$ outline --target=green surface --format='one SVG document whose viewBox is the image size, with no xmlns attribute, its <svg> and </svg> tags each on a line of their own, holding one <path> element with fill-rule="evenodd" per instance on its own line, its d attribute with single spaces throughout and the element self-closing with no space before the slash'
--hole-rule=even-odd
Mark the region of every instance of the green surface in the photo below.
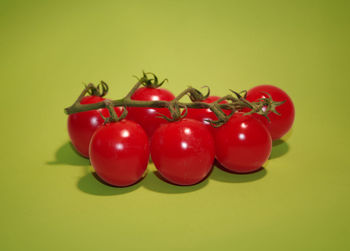
<svg viewBox="0 0 350 251">
<path fill-rule="evenodd" d="M 350 209 L 349 112 L 346 106 L 349 95 L 350 68 L 349 1 L 64 1 L 0 1 L 0 84 L 2 93 L 1 102 L 0 250 L 225 250 L 350 250 Z M 248 89 L 257 84 L 269 83 L 277 85 L 289 93 L 296 106 L 296 118 L 293 130 L 283 141 L 273 147 L 272 157 L 261 172 L 248 175 L 228 174 L 215 167 L 208 180 L 194 187 L 178 187 L 167 184 L 156 177 L 150 164 L 148 176 L 135 186 L 122 189 L 105 186 L 93 176 L 88 161 L 78 156 L 71 148 L 66 129 L 66 117 L 62 109 L 73 103 L 85 83 L 103 80 L 110 84 L 110 98 L 118 98 L 125 94 L 134 83 L 133 74 L 140 75 L 142 70 L 153 71 L 170 80 L 167 87 L 176 94 L 190 84 L 197 87 L 210 84 L 214 94 L 225 95 L 228 88 L 236 90 Z"/>
</svg>

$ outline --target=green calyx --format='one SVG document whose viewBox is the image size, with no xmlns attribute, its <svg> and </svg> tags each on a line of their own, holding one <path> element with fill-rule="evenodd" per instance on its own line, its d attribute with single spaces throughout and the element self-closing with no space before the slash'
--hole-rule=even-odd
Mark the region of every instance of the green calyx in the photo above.
<svg viewBox="0 0 350 251">
<path fill-rule="evenodd" d="M 191 101 L 194 102 L 202 101 L 208 98 L 210 94 L 210 88 L 208 86 L 204 86 L 201 88 L 207 88 L 207 93 L 205 95 L 197 89 L 193 88 L 191 90 L 188 94 Z"/>
<path fill-rule="evenodd" d="M 99 84 L 96 86 L 95 86 L 92 84 L 88 85 L 91 86 L 87 91 L 89 95 L 94 96 L 104 97 L 108 92 L 109 89 L 108 84 L 101 80 Z M 85 85 L 86 89 L 88 86 Z"/>
<path fill-rule="evenodd" d="M 216 128 L 221 126 L 227 122 L 232 116 L 236 111 L 235 107 L 234 106 L 235 99 L 230 95 L 228 95 L 221 98 L 210 104 L 210 110 L 216 114 L 217 120 L 205 120 L 210 123 L 210 125 Z M 230 114 L 226 114 L 220 106 L 220 102 L 223 102 L 221 101 L 226 101 L 230 104 L 228 105 L 232 105 L 231 108 Z"/>
<path fill-rule="evenodd" d="M 254 113 L 256 113 L 263 116 L 269 121 L 270 121 L 270 117 L 269 119 L 268 115 L 270 112 L 274 113 L 278 115 L 282 115 L 281 114 L 277 112 L 276 108 L 286 102 L 284 101 L 286 100 L 277 102 L 278 101 L 273 101 L 273 100 L 270 94 L 266 92 L 261 92 L 269 96 L 266 98 L 262 98 L 257 100 L 257 102 L 252 102 L 253 105 L 252 110 L 244 114 L 248 115 Z"/>
<path fill-rule="evenodd" d="M 162 118 L 168 121 L 168 122 L 172 122 L 180 120 L 186 117 L 188 112 L 188 109 L 186 105 L 183 105 L 176 101 L 172 102 L 170 102 L 168 107 L 171 115 L 172 116 L 168 117 L 165 115 L 159 113 L 159 118 Z M 182 109 L 184 110 L 181 110 Z"/>
<path fill-rule="evenodd" d="M 164 79 L 163 81 L 159 82 L 158 78 L 154 73 L 148 72 L 147 73 L 143 72 L 143 76 L 140 78 L 135 77 L 141 82 L 141 84 L 144 86 L 148 88 L 158 88 L 162 86 L 168 79 Z"/>
<path fill-rule="evenodd" d="M 104 124 L 115 122 L 118 122 L 122 120 L 126 117 L 128 112 L 127 111 L 126 107 L 125 106 L 122 113 L 118 118 L 118 116 L 115 110 L 114 111 L 114 106 L 112 102 L 109 100 L 105 100 L 103 101 L 105 104 L 107 109 L 108 109 L 110 116 L 108 117 L 104 117 L 100 111 L 100 115 L 104 121 Z"/>
</svg>

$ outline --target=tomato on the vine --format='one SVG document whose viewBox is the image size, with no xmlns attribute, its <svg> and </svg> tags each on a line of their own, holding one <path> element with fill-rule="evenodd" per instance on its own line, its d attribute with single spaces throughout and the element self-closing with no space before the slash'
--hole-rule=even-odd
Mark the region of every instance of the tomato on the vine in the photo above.
<svg viewBox="0 0 350 251">
<path fill-rule="evenodd" d="M 172 183 L 180 185 L 193 185 L 203 180 L 211 170 L 215 155 L 214 141 L 211 132 L 201 122 L 190 119 L 183 119 L 173 122 L 168 122 L 160 126 L 154 133 L 151 142 L 151 156 L 155 165 L 162 177 Z"/>
<path fill-rule="evenodd" d="M 164 119 L 159 117 L 161 113 L 162 114 L 168 117 L 170 116 L 170 111 L 166 108 L 154 108 L 132 107 L 127 107 L 128 112 L 127 119 L 128 119 L 140 124 L 144 129 L 149 137 L 151 137 L 156 129 L 162 124 L 166 122 Z M 150 101 L 172 101 L 175 97 L 171 92 L 167 90 L 162 88 L 146 87 L 142 87 L 137 89 L 131 97 L 131 99 L 135 100 Z"/>
<path fill-rule="evenodd" d="M 243 115 L 243 113 L 236 112 L 224 125 L 214 129 L 214 136 L 216 151 L 216 158 L 222 166 L 231 171 L 239 173 L 247 173 L 255 171 L 261 168 L 262 166 L 267 160 L 271 152 L 272 144 L 271 137 L 266 127 L 260 122 L 250 115 Z"/>
<path fill-rule="evenodd" d="M 211 108 L 203 109 L 199 109 L 189 108 L 186 117 L 188 118 L 197 120 L 201 122 L 205 125 L 208 126 L 206 127 L 212 131 L 213 131 L 214 126 L 211 126 L 209 120 L 210 120 L 214 121 L 218 119 L 216 115 L 209 109 Z M 209 103 L 212 103 L 221 98 L 217 96 L 210 96 L 205 99 L 199 102 Z M 223 110 L 226 115 L 230 114 L 230 111 L 228 110 Z M 225 104 L 228 102 L 224 101 L 223 101 L 219 103 L 221 104 Z"/>
<path fill-rule="evenodd" d="M 104 109 L 93 110 L 89 111 L 81 112 L 69 115 L 68 120 L 68 131 L 72 144 L 79 154 L 87 158 L 89 157 L 89 146 L 90 140 L 93 134 L 98 127 L 104 123 L 104 121 L 101 116 L 100 113 L 107 118 L 109 114 L 108 110 L 104 108 Z M 106 99 L 98 96 L 86 96 L 79 102 L 82 104 L 86 104 L 97 103 Z M 123 109 L 120 107 L 114 107 L 115 111 L 119 116 L 121 114 Z"/>
<path fill-rule="evenodd" d="M 97 174 L 102 180 L 111 185 L 120 187 L 132 185 L 141 179 L 147 167 L 149 156 L 149 141 L 145 132 L 141 126 L 135 122 L 123 119 L 122 121 L 108 123 L 99 127 L 95 132 L 92 137 L 89 150 L 90 158 L 91 163 Z"/>
<path fill-rule="evenodd" d="M 250 89 L 247 93 L 246 99 L 251 102 L 256 101 L 262 98 L 268 98 L 267 93 L 270 94 L 273 101 L 286 101 L 277 107 L 276 106 L 276 110 L 280 115 L 270 112 L 268 115 L 270 121 L 266 120 L 268 119 L 258 114 L 253 114 L 254 117 L 258 119 L 266 126 L 270 133 L 273 140 L 279 139 L 287 133 L 291 128 L 293 124 L 295 115 L 295 111 L 293 103 L 290 97 L 284 91 L 279 88 L 275 86 L 269 85 L 261 85 Z"/>
</svg>

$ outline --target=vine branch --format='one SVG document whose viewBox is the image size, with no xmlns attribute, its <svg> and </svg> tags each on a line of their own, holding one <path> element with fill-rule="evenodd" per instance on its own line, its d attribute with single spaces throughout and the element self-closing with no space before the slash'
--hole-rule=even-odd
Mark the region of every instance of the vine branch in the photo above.
<svg viewBox="0 0 350 251">
<path fill-rule="evenodd" d="M 176 120 L 181 118 L 187 114 L 187 109 L 204 109 L 208 108 L 217 115 L 218 120 L 209 122 L 216 127 L 222 125 L 238 110 L 247 107 L 251 109 L 249 113 L 257 113 L 266 117 L 269 112 L 276 112 L 275 108 L 284 102 L 274 102 L 271 98 L 260 100 L 253 102 L 248 101 L 238 93 L 231 90 L 229 90 L 237 96 L 227 95 L 212 103 L 206 103 L 198 101 L 194 101 L 197 96 L 197 100 L 203 100 L 204 95 L 198 90 L 192 87 L 188 87 L 182 92 L 172 101 L 144 101 L 131 99 L 131 97 L 140 86 L 151 81 L 145 73 L 132 88 L 124 98 L 115 100 L 102 101 L 97 103 L 87 104 L 80 104 L 80 102 L 85 95 L 90 92 L 95 93 L 99 92 L 101 96 L 106 94 L 108 87 L 106 83 L 100 82 L 104 90 L 98 91 L 102 88 L 96 87 L 92 84 L 87 85 L 74 103 L 70 106 L 64 109 L 64 112 L 69 115 L 75 113 L 106 108 L 110 111 L 111 116 L 111 120 L 120 120 L 120 118 L 116 118 L 113 108 L 118 106 L 131 107 L 167 108 L 171 111 L 172 118 L 164 118 L 168 120 Z M 180 102 L 180 99 L 188 94 L 192 101 L 193 102 Z M 231 110 L 230 114 L 226 115 L 223 110 Z M 185 113 L 181 115 L 180 108 L 185 109 Z M 223 101 L 228 101 L 227 103 L 219 104 Z M 125 117 L 126 113 L 122 115 Z M 152 76 L 156 76 L 153 73 Z"/>
</svg>

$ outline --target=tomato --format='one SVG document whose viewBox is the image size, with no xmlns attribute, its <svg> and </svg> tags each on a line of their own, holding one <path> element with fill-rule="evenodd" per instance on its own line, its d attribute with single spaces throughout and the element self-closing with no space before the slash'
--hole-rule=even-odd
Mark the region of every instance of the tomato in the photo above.
<svg viewBox="0 0 350 251">
<path fill-rule="evenodd" d="M 81 155 L 88 158 L 89 156 L 89 146 L 90 140 L 93 134 L 98 127 L 104 123 L 103 119 L 99 113 L 102 113 L 103 116 L 108 117 L 109 113 L 107 109 L 100 109 L 96 110 L 81 112 L 69 115 L 68 120 L 68 130 L 69 136 L 74 147 Z M 86 96 L 79 102 L 82 104 L 86 104 L 97 103 L 106 99 L 98 96 Z M 119 116 L 122 112 L 122 108 L 118 107 L 115 107 L 115 111 Z"/>
<path fill-rule="evenodd" d="M 255 101 L 261 98 L 268 98 L 267 92 L 270 94 L 273 101 L 284 101 L 286 102 L 276 108 L 276 110 L 280 115 L 270 112 L 268 115 L 270 122 L 264 117 L 254 113 L 254 117 L 260 120 L 268 129 L 270 133 L 273 140 L 279 139 L 287 133 L 291 128 L 293 124 L 295 116 L 295 111 L 293 103 L 290 97 L 284 91 L 277 87 L 270 85 L 261 85 L 253 88 L 248 91 L 246 99 L 249 101 Z"/>
<path fill-rule="evenodd" d="M 179 185 L 193 185 L 203 180 L 211 170 L 215 155 L 214 141 L 211 132 L 201 122 L 190 119 L 183 119 L 173 122 L 168 122 L 160 126 L 154 133 L 151 142 L 151 156 L 153 161 L 161 176 L 170 182 Z"/>
<path fill-rule="evenodd" d="M 212 120 L 214 121 L 218 119 L 215 114 L 209 108 L 205 109 L 198 109 L 190 108 L 189 107 L 188 112 L 186 117 L 188 118 L 197 120 L 201 122 L 205 125 L 212 131 L 214 127 L 209 124 L 211 123 L 207 120 Z M 209 96 L 209 97 L 202 101 L 199 102 L 202 102 L 207 103 L 211 103 L 221 98 L 217 96 Z M 228 110 L 224 110 L 224 113 L 228 115 L 231 112 Z M 222 104 L 228 103 L 225 101 L 223 101 L 219 103 Z"/>
<path fill-rule="evenodd" d="M 127 119 L 128 119 L 140 124 L 145 130 L 149 137 L 151 137 L 155 130 L 162 124 L 163 124 L 167 121 L 162 118 L 159 118 L 159 113 L 170 117 L 170 111 L 166 108 L 154 108 L 132 107 L 128 107 L 128 112 Z M 165 89 L 161 88 L 141 87 L 135 91 L 135 93 L 130 98 L 134 100 L 153 101 L 159 101 L 157 100 L 169 101 L 173 100 L 175 97 L 171 92 Z"/>
<path fill-rule="evenodd" d="M 149 143 L 148 138 L 145 132 L 139 124 L 124 119 L 123 121 L 108 123 L 99 127 L 95 132 L 92 137 L 89 150 L 90 158 L 91 163 L 97 174 L 102 180 L 111 185 L 120 187 L 132 185 L 142 178 L 142 176 L 146 170 L 149 158 Z"/>
<path fill-rule="evenodd" d="M 224 124 L 220 127 L 214 129 L 214 136 L 216 152 L 216 158 L 222 166 L 231 171 L 239 173 L 247 173 L 255 171 L 261 168 L 268 158 L 271 152 L 272 144 L 271 137 L 266 127 L 262 123 L 255 119 L 250 115 L 243 115 L 243 113 L 237 112 Z"/>
</svg>

